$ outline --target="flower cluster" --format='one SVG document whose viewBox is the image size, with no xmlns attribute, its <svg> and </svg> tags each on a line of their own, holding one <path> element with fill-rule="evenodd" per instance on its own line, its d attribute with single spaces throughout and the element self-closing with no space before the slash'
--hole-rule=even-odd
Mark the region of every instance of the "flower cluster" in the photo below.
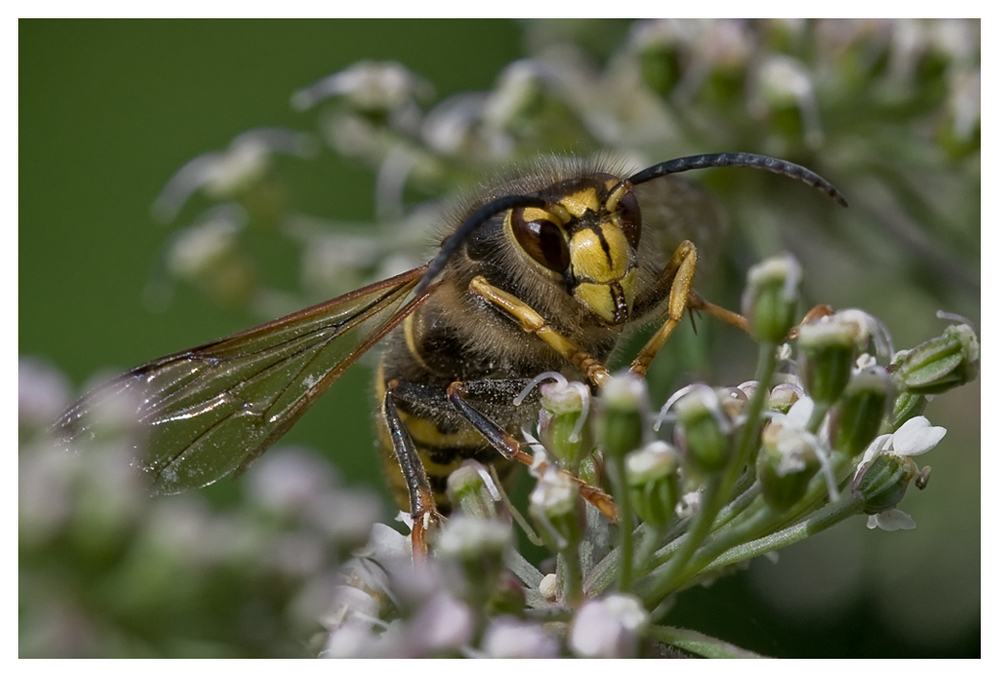
<svg viewBox="0 0 1000 680">
<path fill-rule="evenodd" d="M 499 502 L 487 470 L 475 463 L 457 471 L 450 487 L 458 512 L 433 539 L 431 563 L 410 565 L 406 539 L 383 526 L 361 559 L 347 567 L 346 583 L 326 650 L 327 655 L 628 656 L 673 650 L 712 657 L 752 654 L 698 633 L 657 625 L 669 613 L 673 595 L 693 584 L 707 582 L 751 558 L 776 551 L 858 515 L 869 515 L 869 526 L 889 530 L 914 528 L 914 520 L 897 508 L 912 481 L 924 488 L 930 468 L 917 469 L 911 458 L 931 450 L 945 434 L 919 413 L 926 383 L 953 387 L 975 377 L 980 356 L 976 334 L 967 322 L 952 324 L 939 336 L 911 350 L 893 353 L 889 333 L 878 320 L 858 310 L 816 313 L 797 326 L 788 312 L 799 304 L 800 267 L 787 255 L 754 267 L 743 303 L 761 352 L 756 377 L 739 385 L 720 388 L 695 383 L 679 390 L 657 410 L 651 407 L 644 381 L 627 373 L 614 377 L 597 396 L 557 375 L 547 374 L 536 437 L 526 435 L 535 452 L 535 486 L 528 499 L 528 524 L 509 502 Z M 516 551 L 515 517 L 529 536 L 538 535 L 554 556 L 543 574 Z M 618 505 L 614 522 L 584 500 L 587 485 L 606 484 Z"/>
</svg>

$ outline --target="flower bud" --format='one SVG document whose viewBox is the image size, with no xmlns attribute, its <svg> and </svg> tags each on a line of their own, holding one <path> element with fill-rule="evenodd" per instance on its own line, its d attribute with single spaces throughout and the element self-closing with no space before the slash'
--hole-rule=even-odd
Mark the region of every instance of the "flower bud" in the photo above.
<svg viewBox="0 0 1000 680">
<path fill-rule="evenodd" d="M 841 403 L 834 416 L 834 427 L 833 448 L 852 458 L 864 451 L 871 441 L 877 435 L 885 413 L 888 399 L 889 377 L 885 370 L 878 366 L 872 366 L 853 375 L 846 389 Z"/>
<path fill-rule="evenodd" d="M 589 428 L 585 427 L 589 402 L 589 391 L 579 382 L 560 383 L 544 383 L 540 388 L 542 409 L 540 416 L 538 432 L 540 440 L 546 450 L 554 456 L 564 468 L 576 474 L 582 458 L 592 449 L 592 436 Z"/>
<path fill-rule="evenodd" d="M 634 510 L 642 520 L 653 526 L 660 527 L 664 526 L 673 518 L 678 499 L 679 477 L 678 473 L 679 455 L 673 447 L 663 441 L 654 441 L 642 449 L 632 453 L 626 458 L 626 479 Z"/>
<path fill-rule="evenodd" d="M 834 314 L 799 326 L 799 345 L 805 356 L 804 382 L 809 396 L 819 404 L 829 405 L 836 402 L 849 381 L 855 358 L 855 349 L 867 333 L 857 321 L 842 314 Z"/>
<path fill-rule="evenodd" d="M 917 473 L 916 465 L 909 458 L 888 453 L 882 453 L 860 467 L 852 484 L 852 493 L 864 499 L 864 513 L 871 515 L 877 514 L 894 508 L 903 498 L 910 481 Z"/>
<path fill-rule="evenodd" d="M 683 442 L 682 448 L 687 459 L 696 467 L 702 471 L 708 473 L 721 470 L 730 458 L 730 444 L 729 437 L 732 427 L 728 417 L 722 409 L 715 391 L 705 386 L 696 386 L 676 401 L 674 408 L 678 418 L 676 433 Z"/>
<path fill-rule="evenodd" d="M 496 507 L 492 493 L 486 482 L 489 473 L 484 466 L 474 461 L 468 461 L 449 475 L 447 482 L 447 496 L 452 502 L 453 506 L 460 508 L 465 516 L 478 519 L 484 519 L 495 518 L 497 514 Z"/>
<path fill-rule="evenodd" d="M 774 411 L 787 414 L 793 405 L 806 394 L 801 386 L 789 383 L 781 383 L 772 388 L 767 400 L 767 410 Z"/>
<path fill-rule="evenodd" d="M 582 534 L 582 518 L 578 485 L 569 477 L 550 466 L 544 472 L 529 497 L 529 512 L 537 520 L 543 540 L 556 551 L 563 551 L 577 544 Z"/>
<path fill-rule="evenodd" d="M 603 389 L 600 413 L 596 423 L 597 439 L 602 450 L 606 456 L 622 456 L 640 447 L 643 441 L 648 398 L 644 381 L 630 374 L 612 376 Z"/>
<path fill-rule="evenodd" d="M 581 607 L 574 618 L 569 638 L 569 645 L 577 655 L 587 657 L 616 658 L 635 656 L 640 638 L 649 621 L 649 616 L 635 596 L 628 594 L 614 594 L 601 599 L 590 600 Z"/>
<path fill-rule="evenodd" d="M 799 298 L 799 288 L 801 281 L 801 268 L 795 258 L 786 254 L 765 261 L 751 268 L 748 274 L 748 284 L 744 293 L 742 307 L 743 315 L 748 319 L 753 337 L 758 341 L 777 344 L 783 341 L 796 322 L 796 310 Z"/>
<path fill-rule="evenodd" d="M 938 394 L 971 381 L 978 377 L 980 346 L 975 331 L 967 324 L 949 326 L 941 336 L 922 343 L 908 352 L 894 363 L 894 375 L 897 385 L 901 390 L 922 395 Z"/>
<path fill-rule="evenodd" d="M 443 525 L 435 544 L 438 555 L 445 558 L 456 558 L 464 562 L 477 561 L 484 557 L 499 559 L 501 553 L 511 541 L 512 533 L 511 527 L 503 521 L 492 519 L 476 519 L 469 517 L 455 517 Z"/>
<path fill-rule="evenodd" d="M 820 462 L 814 447 L 814 441 L 800 431 L 777 422 L 771 422 L 764 429 L 762 436 L 762 447 L 756 459 L 756 472 L 765 501 L 773 508 L 780 511 L 787 510 L 803 497 L 811 480 L 820 469 Z"/>
</svg>

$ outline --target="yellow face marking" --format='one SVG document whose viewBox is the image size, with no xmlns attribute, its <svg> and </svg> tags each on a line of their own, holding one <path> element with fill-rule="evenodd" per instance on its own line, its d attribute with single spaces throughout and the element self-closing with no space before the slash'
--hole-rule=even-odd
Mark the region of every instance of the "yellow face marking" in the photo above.
<svg viewBox="0 0 1000 680">
<path fill-rule="evenodd" d="M 557 225 L 562 226 L 564 220 L 556 213 L 545 209 L 532 207 L 525 207 L 522 214 L 524 222 L 530 222 L 542 220 L 550 221 Z M 510 217 L 508 213 L 507 222 L 509 223 Z"/>
<path fill-rule="evenodd" d="M 636 281 L 636 269 L 632 268 L 621 280 L 607 283 L 579 283 L 574 292 L 574 298 L 588 309 L 610 324 L 621 324 L 628 320 L 628 312 L 631 310 L 635 295 Z M 622 306 L 622 298 L 624 298 L 624 310 Z"/>
<path fill-rule="evenodd" d="M 587 210 L 595 212 L 598 210 L 599 206 L 596 189 L 592 187 L 589 187 L 576 192 L 565 197 L 560 200 L 559 204 L 567 210 L 573 216 L 579 218 L 583 216 Z"/>
<path fill-rule="evenodd" d="M 607 249 L 598 234 L 592 229 L 583 229 L 574 234 L 569 245 L 570 255 L 574 273 L 579 279 L 602 283 L 618 280 L 625 276 L 631 264 L 631 247 L 621 230 L 616 228 L 607 228 L 602 230 Z"/>
</svg>

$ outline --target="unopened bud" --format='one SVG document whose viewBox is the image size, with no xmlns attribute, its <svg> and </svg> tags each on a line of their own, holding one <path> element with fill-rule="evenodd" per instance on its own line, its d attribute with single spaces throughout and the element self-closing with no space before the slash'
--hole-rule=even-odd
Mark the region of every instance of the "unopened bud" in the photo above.
<svg viewBox="0 0 1000 680">
<path fill-rule="evenodd" d="M 660 527 L 664 526 L 673 518 L 678 499 L 679 477 L 678 478 L 679 455 L 673 447 L 663 441 L 654 441 L 642 449 L 629 454 L 626 460 L 626 479 L 634 510 L 642 520 L 653 526 Z"/>
<path fill-rule="evenodd" d="M 649 622 L 649 616 L 635 596 L 628 594 L 613 594 L 602 599 L 589 601 L 581 607 L 574 618 L 569 639 L 570 646 L 576 654 L 586 657 L 617 658 L 634 656 L 638 650 L 638 643 Z"/>
<path fill-rule="evenodd" d="M 447 482 L 447 495 L 453 505 L 461 509 L 462 514 L 468 517 L 479 519 L 495 518 L 497 513 L 492 491 L 487 484 L 488 472 L 485 467 L 474 461 L 468 461 L 449 475 Z"/>
<path fill-rule="evenodd" d="M 899 389 L 912 393 L 925 395 L 938 394 L 971 381 L 978 377 L 980 348 L 976 332 L 967 324 L 948 326 L 941 336 L 922 343 L 908 352 L 894 363 L 894 376 Z"/>
<path fill-rule="evenodd" d="M 722 409 L 717 396 L 713 389 L 703 386 L 697 387 L 678 399 L 674 406 L 678 419 L 676 432 L 683 443 L 682 448 L 687 459 L 696 467 L 704 472 L 715 472 L 721 470 L 729 460 L 730 454 L 729 434 L 733 427 L 727 415 Z"/>
<path fill-rule="evenodd" d="M 841 403 L 834 416 L 834 434 L 833 448 L 852 458 L 864 451 L 872 440 L 877 435 L 885 413 L 888 400 L 889 378 L 886 370 L 878 366 L 871 366 L 853 375 L 846 389 Z"/>
<path fill-rule="evenodd" d="M 765 261 L 751 268 L 748 274 L 748 284 L 744 293 L 742 307 L 744 316 L 748 319 L 753 337 L 758 341 L 777 344 L 783 341 L 795 324 L 801 278 L 801 268 L 795 258 L 786 254 Z"/>
<path fill-rule="evenodd" d="M 804 376 L 806 390 L 811 398 L 819 404 L 831 405 L 838 399 L 849 381 L 854 364 L 856 349 L 866 331 L 854 320 L 839 314 L 834 314 L 800 326 L 799 331 L 799 346 L 806 357 Z"/>
<path fill-rule="evenodd" d="M 497 558 L 511 541 L 512 533 L 511 527 L 503 521 L 492 519 L 476 519 L 468 517 L 455 517 L 443 525 L 435 544 L 438 555 L 447 558 L 456 558 L 464 562 L 477 561 L 482 557 Z"/>
<path fill-rule="evenodd" d="M 555 457 L 566 470 L 576 473 L 582 458 L 592 449 L 592 439 L 590 430 L 586 425 L 589 406 L 589 391 L 579 382 L 544 383 L 540 388 L 542 409 L 539 421 L 539 438 L 545 449 Z"/>
<path fill-rule="evenodd" d="M 806 394 L 801 386 L 789 383 L 781 383 L 773 388 L 768 396 L 767 405 L 768 410 L 787 414 L 793 405 Z"/>
<path fill-rule="evenodd" d="M 630 374 L 612 376 L 603 389 L 600 413 L 596 425 L 598 443 L 606 456 L 622 456 L 640 447 L 643 443 L 645 424 L 645 414 L 648 409 L 648 398 L 644 381 Z"/>
<path fill-rule="evenodd" d="M 776 422 L 771 422 L 765 428 L 762 434 L 762 447 L 756 459 L 756 472 L 765 501 L 772 507 L 780 511 L 787 510 L 803 497 L 811 480 L 820 469 L 820 461 L 814 448 L 814 442 L 804 433 Z"/>
<path fill-rule="evenodd" d="M 886 511 L 895 507 L 902 499 L 910 482 L 917 474 L 916 465 L 909 458 L 888 453 L 883 453 L 864 464 L 858 472 L 852 484 L 852 493 L 864 499 L 864 512 L 870 515 Z"/>
<path fill-rule="evenodd" d="M 567 475 L 560 472 L 555 468 L 551 467 L 545 470 L 529 497 L 529 512 L 537 521 L 542 537 L 550 547 L 558 551 L 563 551 L 577 543 L 582 535 L 582 519 L 578 484 Z"/>
</svg>

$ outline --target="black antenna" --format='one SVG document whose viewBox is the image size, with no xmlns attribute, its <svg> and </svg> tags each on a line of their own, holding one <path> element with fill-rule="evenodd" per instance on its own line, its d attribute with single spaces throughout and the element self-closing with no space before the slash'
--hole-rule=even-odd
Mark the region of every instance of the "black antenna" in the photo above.
<svg viewBox="0 0 1000 680">
<path fill-rule="evenodd" d="M 421 296 L 443 269 L 448 260 L 471 233 L 496 214 L 515 207 L 535 207 L 540 208 L 546 206 L 546 201 L 536 196 L 513 195 L 502 197 L 488 203 L 477 210 L 464 221 L 462 225 L 443 242 L 440 250 L 436 256 L 430 263 L 414 292 L 415 297 Z"/>
<path fill-rule="evenodd" d="M 831 183 L 812 171 L 802 166 L 780 159 L 762 155 L 740 152 L 730 153 L 708 154 L 683 157 L 663 162 L 645 169 L 629 177 L 626 181 L 634 185 L 641 184 L 662 176 L 700 169 L 718 167 L 746 167 L 760 169 L 799 180 L 828 195 L 840 205 L 847 207 L 848 203 L 844 197 Z"/>
</svg>

